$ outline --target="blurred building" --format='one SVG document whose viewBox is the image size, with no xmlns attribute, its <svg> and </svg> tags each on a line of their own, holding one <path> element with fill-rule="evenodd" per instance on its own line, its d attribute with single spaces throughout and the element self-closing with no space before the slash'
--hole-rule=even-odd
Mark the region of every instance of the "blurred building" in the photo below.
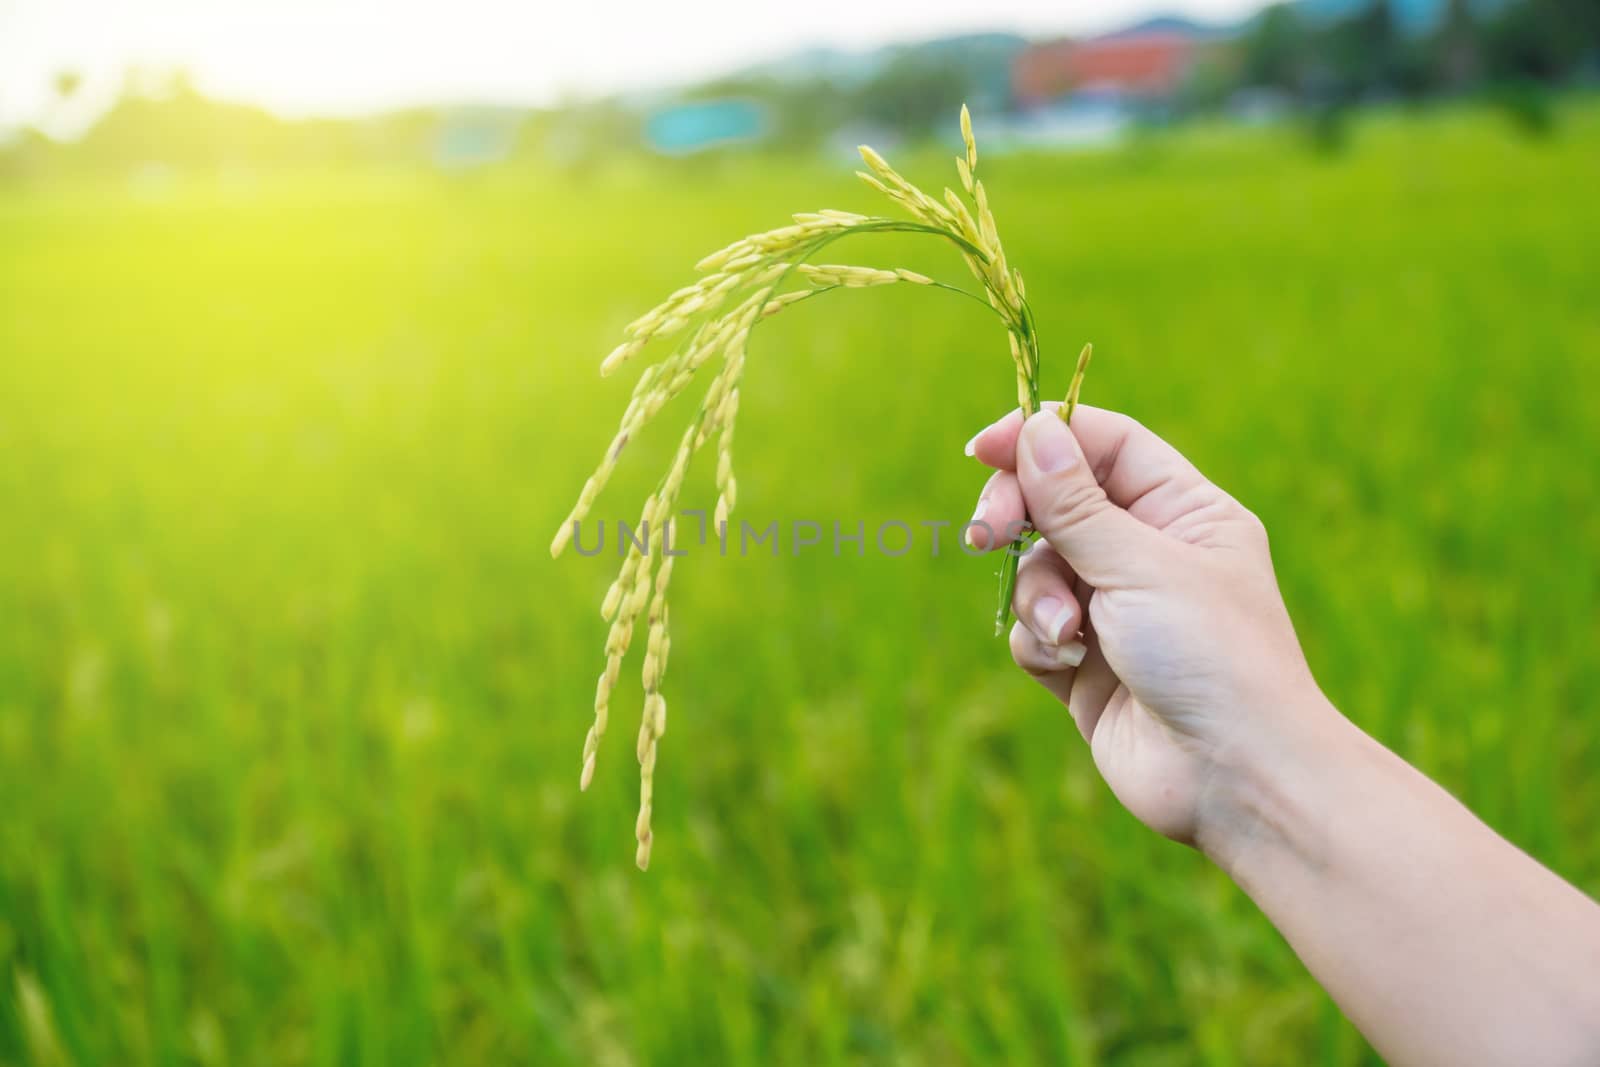
<svg viewBox="0 0 1600 1067">
<path fill-rule="evenodd" d="M 1417 35 L 1433 32 L 1445 21 L 1451 0 L 1387 0 L 1390 14 L 1398 28 L 1406 33 Z M 1300 12 L 1315 22 L 1325 22 L 1353 17 L 1360 14 L 1369 7 L 1371 0 L 1298 0 L 1297 6 Z M 1468 0 L 1468 7 L 1479 16 L 1491 14 L 1504 6 L 1507 0 Z"/>
<path fill-rule="evenodd" d="M 644 126 L 645 141 L 652 150 L 665 155 L 685 155 L 721 146 L 758 141 L 768 132 L 769 124 L 766 106 L 757 101 L 742 99 L 722 99 L 664 106 L 649 115 Z"/>
<path fill-rule="evenodd" d="M 451 109 L 443 113 L 432 143 L 432 155 L 435 165 L 445 170 L 462 170 L 501 162 L 510 156 L 516 145 L 520 128 L 526 113 L 520 109 L 479 107 Z"/>
<path fill-rule="evenodd" d="M 986 150 L 991 154 L 1004 154 L 1012 151 L 1088 147 L 1114 143 L 1125 133 L 1136 117 L 1134 110 L 1123 97 L 1116 93 L 1084 90 L 1041 107 L 987 121 L 984 125 Z"/>
<path fill-rule="evenodd" d="M 1202 43 L 1198 37 L 1187 33 L 1155 31 L 1088 40 L 1057 40 L 1033 46 L 1020 53 L 1013 68 L 1012 85 L 1016 103 L 1025 108 L 1046 106 L 1087 91 L 1101 97 L 1114 96 L 1131 102 L 1164 99 L 1179 89 L 1191 71 Z"/>
</svg>

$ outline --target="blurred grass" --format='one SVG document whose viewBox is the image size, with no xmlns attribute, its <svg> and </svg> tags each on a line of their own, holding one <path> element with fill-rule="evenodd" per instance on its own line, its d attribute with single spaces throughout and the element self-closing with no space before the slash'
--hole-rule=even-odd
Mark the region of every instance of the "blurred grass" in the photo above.
<svg viewBox="0 0 1600 1067">
<path fill-rule="evenodd" d="M 989 630 L 992 564 L 918 543 L 908 556 L 689 558 L 674 586 L 673 728 L 662 743 L 653 870 L 632 870 L 634 686 L 619 703 L 593 792 L 579 798 L 576 766 L 604 632 L 595 610 L 613 564 L 546 555 L 549 536 L 609 433 L 628 386 L 592 371 L 622 325 L 682 280 L 702 252 L 803 208 L 876 206 L 841 170 L 748 162 L 644 174 L 343 175 L 179 184 L 157 195 L 108 183 L 0 193 L 0 1063 L 1359 1063 L 1373 1059 L 1250 903 L 1194 854 L 1145 833 L 1108 798 L 1065 715 L 1016 674 Z M 1308 654 L 1334 700 L 1534 854 L 1591 892 L 1600 889 L 1597 569 L 1600 315 L 1595 302 L 1600 113 L 1588 106 L 1541 144 L 1474 113 L 1365 120 L 1340 159 L 1314 159 L 1284 133 L 1203 131 L 1097 155 L 986 161 L 1002 228 L 1039 311 L 1053 394 L 1083 339 L 1098 345 L 1088 399 L 1138 415 L 1264 516 Z M 752 521 L 964 521 L 981 476 L 958 447 L 1010 401 L 1010 367 L 996 329 L 965 303 L 920 290 L 841 294 L 764 326 L 752 353 L 739 446 L 742 513 Z M 601 513 L 630 518 L 665 457 L 651 438 L 632 451 Z M 702 463 L 685 504 L 710 503 Z M 908 244 L 910 265 L 955 266 Z M 890 262 L 884 247 L 862 242 L 857 259 Z M 906 167 L 940 181 L 945 161 Z"/>
</svg>

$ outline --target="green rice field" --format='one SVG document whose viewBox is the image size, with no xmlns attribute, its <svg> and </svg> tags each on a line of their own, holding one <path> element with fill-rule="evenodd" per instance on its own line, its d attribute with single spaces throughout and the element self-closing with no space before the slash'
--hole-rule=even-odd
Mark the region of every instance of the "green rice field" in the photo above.
<svg viewBox="0 0 1600 1067">
<path fill-rule="evenodd" d="M 1346 1065 L 1377 1061 L 1250 902 L 1199 855 L 1144 831 L 1107 793 L 1065 711 L 1016 670 L 992 629 L 995 561 L 932 548 L 925 521 L 965 522 L 984 475 L 961 445 L 1015 395 L 1004 336 L 978 307 L 921 286 L 831 294 L 763 325 L 752 342 L 736 456 L 743 518 L 822 525 L 822 546 L 680 559 L 673 587 L 672 728 L 660 744 L 651 871 L 633 868 L 637 678 L 629 669 L 589 793 L 576 784 L 606 627 L 596 610 L 617 558 L 549 557 L 549 539 L 611 435 L 632 380 L 594 371 L 627 322 L 681 284 L 702 254 L 801 209 L 878 207 L 842 162 L 753 157 L 553 173 L 518 164 L 461 175 L 374 171 L 0 185 L 0 1064 L 885 1064 Z M 1177 131 L 1106 151 L 984 160 L 1000 228 L 1041 321 L 1047 393 L 1060 394 L 1082 341 L 1097 347 L 1084 399 L 1134 413 L 1266 520 L 1286 597 L 1319 681 L 1348 716 L 1442 782 L 1501 832 L 1592 894 L 1600 879 L 1600 107 L 1573 101 L 1546 140 L 1475 109 L 1360 118 L 1342 155 L 1316 155 L 1292 129 Z M 670 457 L 677 414 L 630 448 L 596 515 L 631 520 Z M 854 259 L 961 277 L 948 251 L 901 239 L 854 244 Z M 904 556 L 874 551 L 871 531 L 897 520 L 916 532 Z M 944 153 L 897 157 L 914 181 L 949 181 Z M 683 504 L 710 508 L 715 460 L 701 456 Z M 867 552 L 831 552 L 832 523 L 868 530 Z"/>
</svg>

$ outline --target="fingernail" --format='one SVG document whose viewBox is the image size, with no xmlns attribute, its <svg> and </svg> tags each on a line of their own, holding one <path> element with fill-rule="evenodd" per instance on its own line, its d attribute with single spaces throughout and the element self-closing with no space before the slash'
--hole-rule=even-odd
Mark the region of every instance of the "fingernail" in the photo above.
<svg viewBox="0 0 1600 1067">
<path fill-rule="evenodd" d="M 973 524 L 981 522 L 988 506 L 988 499 L 985 495 L 979 500 L 966 532 L 966 540 L 970 547 L 977 548 L 982 547 L 977 540 L 978 532 L 984 528 Z"/>
<path fill-rule="evenodd" d="M 1071 636 L 1064 632 L 1073 613 L 1072 606 L 1060 598 L 1046 595 L 1035 603 L 1033 611 L 1036 632 L 1046 644 L 1059 645 L 1064 637 Z"/>
<path fill-rule="evenodd" d="M 981 429 L 978 433 L 973 435 L 966 443 L 964 447 L 964 455 L 968 457 L 975 457 L 975 450 L 977 439 L 983 435 Z"/>
<path fill-rule="evenodd" d="M 1065 667 L 1075 667 L 1080 666 L 1087 653 L 1086 645 L 1082 641 L 1074 640 L 1055 648 L 1054 657 L 1056 663 Z"/>
<path fill-rule="evenodd" d="M 1066 470 L 1075 464 L 1079 453 L 1077 445 L 1066 425 L 1055 414 L 1041 412 L 1029 421 L 1037 427 L 1025 435 L 1034 464 L 1044 473 L 1054 473 Z"/>
</svg>

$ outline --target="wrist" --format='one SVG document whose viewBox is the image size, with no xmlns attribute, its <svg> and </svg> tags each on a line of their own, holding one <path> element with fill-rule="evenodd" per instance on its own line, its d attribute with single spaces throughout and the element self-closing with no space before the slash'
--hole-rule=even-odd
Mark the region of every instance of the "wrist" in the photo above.
<svg viewBox="0 0 1600 1067">
<path fill-rule="evenodd" d="M 1312 683 L 1302 692 L 1272 708 L 1259 720 L 1271 725 L 1246 731 L 1218 751 L 1200 803 L 1195 844 L 1205 855 L 1241 884 L 1248 879 L 1250 861 L 1264 854 L 1315 853 L 1328 819 L 1338 804 L 1339 782 L 1355 771 L 1373 742 L 1345 718 Z"/>
</svg>

